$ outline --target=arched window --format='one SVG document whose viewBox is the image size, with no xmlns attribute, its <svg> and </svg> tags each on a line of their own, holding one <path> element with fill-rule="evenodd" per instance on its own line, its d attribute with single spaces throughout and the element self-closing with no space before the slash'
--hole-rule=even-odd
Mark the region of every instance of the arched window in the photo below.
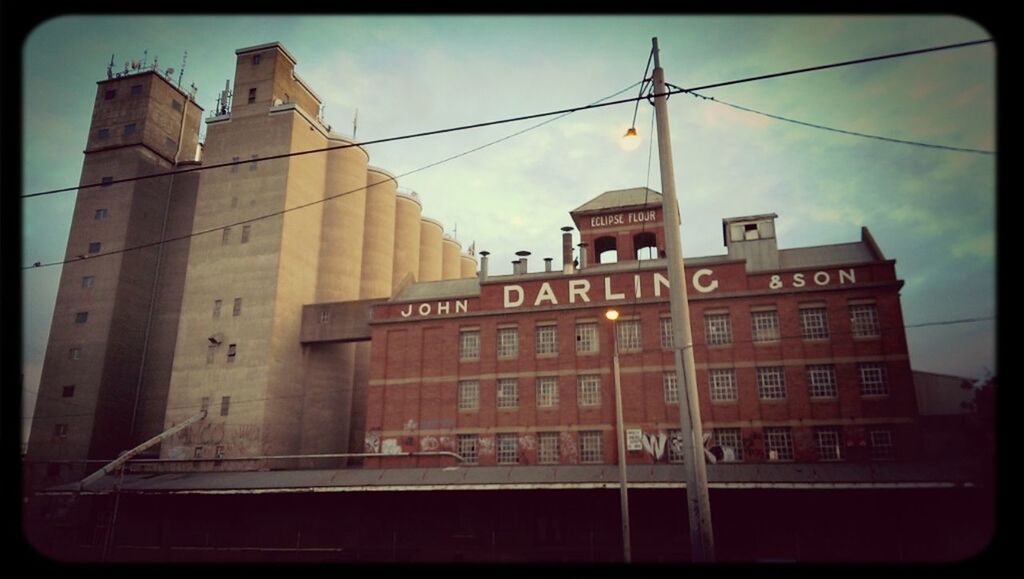
<svg viewBox="0 0 1024 579">
<path fill-rule="evenodd" d="M 594 243 L 594 250 L 596 263 L 616 263 L 618 260 L 616 238 L 611 236 L 606 236 L 595 239 Z"/>
<path fill-rule="evenodd" d="M 656 235 L 652 232 L 643 232 L 635 235 L 633 239 L 633 244 L 635 252 L 635 256 L 637 260 L 656 259 L 659 257 L 656 244 Z"/>
</svg>

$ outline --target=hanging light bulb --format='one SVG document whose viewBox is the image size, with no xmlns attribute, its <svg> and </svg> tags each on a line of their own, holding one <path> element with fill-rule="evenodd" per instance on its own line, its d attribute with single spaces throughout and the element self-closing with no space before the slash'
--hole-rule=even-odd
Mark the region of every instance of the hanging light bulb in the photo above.
<svg viewBox="0 0 1024 579">
<path fill-rule="evenodd" d="M 626 132 L 623 138 L 628 137 L 634 137 L 638 136 L 637 132 L 635 128 L 636 127 L 630 127 Z"/>
</svg>

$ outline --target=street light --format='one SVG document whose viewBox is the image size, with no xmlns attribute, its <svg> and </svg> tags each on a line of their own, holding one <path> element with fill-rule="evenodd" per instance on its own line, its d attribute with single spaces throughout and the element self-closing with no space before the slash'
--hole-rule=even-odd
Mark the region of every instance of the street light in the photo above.
<svg viewBox="0 0 1024 579">
<path fill-rule="evenodd" d="M 617 329 L 617 321 L 620 313 L 616 310 L 611 309 L 606 312 L 605 317 L 612 322 L 613 344 L 613 370 L 616 407 L 618 458 L 620 481 L 620 501 L 623 541 L 624 563 L 630 563 L 631 559 L 628 498 L 626 468 L 625 437 L 623 417 Z"/>
</svg>

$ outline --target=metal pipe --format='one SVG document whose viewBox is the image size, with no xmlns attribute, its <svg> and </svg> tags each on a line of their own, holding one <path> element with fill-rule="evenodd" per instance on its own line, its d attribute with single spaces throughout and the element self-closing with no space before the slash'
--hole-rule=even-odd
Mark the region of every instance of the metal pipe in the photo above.
<svg viewBox="0 0 1024 579">
<path fill-rule="evenodd" d="M 552 270 L 552 266 L 553 258 L 547 257 L 548 258 L 544 258 L 545 266 L 545 272 L 551 272 Z"/>
<path fill-rule="evenodd" d="M 570 226 L 565 226 L 561 228 L 562 233 L 562 251 L 563 273 L 572 273 L 572 232 L 573 228 Z"/>
<path fill-rule="evenodd" d="M 665 225 L 665 241 L 668 264 L 670 304 L 673 329 L 673 348 L 679 398 L 680 425 L 683 436 L 690 435 L 683 448 L 687 485 L 686 493 L 692 557 L 695 562 L 711 562 L 715 560 L 706 468 L 703 452 L 703 436 L 696 379 L 692 337 L 680 231 L 680 214 L 676 195 L 669 126 L 664 72 L 660 65 L 657 37 L 652 39 L 654 66 L 653 78 L 655 98 L 655 107 Z"/>
<path fill-rule="evenodd" d="M 587 250 L 586 252 L 587 243 L 582 242 L 578 244 L 579 250 L 579 264 L 578 269 L 582 270 L 587 267 Z"/>
<path fill-rule="evenodd" d="M 488 276 L 488 267 L 489 261 L 488 257 L 491 252 L 485 251 L 479 251 L 480 259 L 480 265 L 479 280 L 482 282 L 487 280 Z"/>
</svg>

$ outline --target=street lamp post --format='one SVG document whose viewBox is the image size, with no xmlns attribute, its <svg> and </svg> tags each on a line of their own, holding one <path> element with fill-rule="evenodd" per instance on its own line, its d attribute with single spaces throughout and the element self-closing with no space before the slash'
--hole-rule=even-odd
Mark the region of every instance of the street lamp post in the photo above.
<svg viewBox="0 0 1024 579">
<path fill-rule="evenodd" d="M 665 248 L 668 265 L 670 305 L 673 331 L 673 346 L 680 412 L 681 431 L 684 438 L 683 453 L 687 478 L 686 492 L 691 544 L 691 557 L 694 562 L 711 562 L 715 561 L 706 469 L 703 450 L 703 436 L 698 397 L 687 291 L 684 279 L 684 266 L 680 230 L 680 214 L 676 194 L 667 109 L 667 99 L 664 72 L 660 65 L 657 37 L 652 39 L 654 68 L 653 81 L 654 99 L 664 211 Z"/>
<path fill-rule="evenodd" d="M 613 309 L 606 312 L 606 318 L 612 321 L 613 347 L 613 370 L 616 411 L 618 456 L 618 460 L 620 480 L 620 504 L 623 539 L 623 554 L 625 563 L 631 563 L 631 553 L 628 498 L 626 467 L 625 438 L 622 403 L 617 328 L 617 320 L 620 312 Z"/>
</svg>

